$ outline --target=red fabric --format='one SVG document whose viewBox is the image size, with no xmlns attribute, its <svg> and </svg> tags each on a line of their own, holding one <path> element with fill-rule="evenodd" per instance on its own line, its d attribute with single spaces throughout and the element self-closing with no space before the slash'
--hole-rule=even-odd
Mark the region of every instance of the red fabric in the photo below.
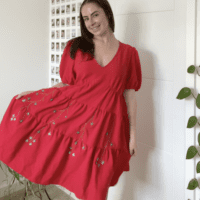
<svg viewBox="0 0 200 200">
<path fill-rule="evenodd" d="M 71 85 L 58 88 L 44 88 L 27 95 L 19 99 L 15 99 L 17 95 L 13 97 L 3 117 L 0 127 L 0 160 L 17 172 L 29 180 L 37 184 L 47 185 L 52 184 L 61 185 L 75 194 L 77 198 L 87 200 L 105 200 L 109 187 L 115 185 L 123 171 L 129 171 L 129 161 L 131 157 L 129 151 L 129 122 L 126 104 L 123 94 L 125 88 L 138 90 L 141 85 L 141 70 L 137 50 L 129 45 L 120 42 L 120 46 L 115 56 L 107 66 L 102 67 L 88 54 L 83 55 L 81 50 L 77 50 L 76 59 L 72 60 L 69 53 L 71 44 L 69 40 L 63 54 L 60 65 L 60 75 L 63 82 Z"/>
<path fill-rule="evenodd" d="M 128 76 L 127 81 L 125 88 L 126 89 L 135 89 L 135 91 L 138 91 L 140 89 L 142 81 L 142 74 L 140 61 L 138 52 L 134 46 L 132 50 L 133 52 L 130 60 Z"/>
</svg>

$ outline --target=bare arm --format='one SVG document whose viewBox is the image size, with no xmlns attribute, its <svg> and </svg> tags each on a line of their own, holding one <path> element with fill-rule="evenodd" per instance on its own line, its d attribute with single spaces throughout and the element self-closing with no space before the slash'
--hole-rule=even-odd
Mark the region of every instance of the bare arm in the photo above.
<svg viewBox="0 0 200 200">
<path fill-rule="evenodd" d="M 16 98 L 17 99 L 21 98 L 21 97 L 34 92 L 36 91 L 25 91 L 27 92 L 23 92 L 19 94 L 18 95 Z M 49 88 L 59 87 L 58 88 L 66 86 L 69 86 L 69 84 L 66 84 L 61 82 L 57 84 Z"/>
<path fill-rule="evenodd" d="M 136 138 L 136 121 L 137 107 L 137 103 L 136 99 L 135 90 L 133 89 L 126 89 L 123 94 L 124 95 L 127 106 L 127 110 L 128 114 L 127 112 L 129 118 L 130 134 L 132 136 L 135 138 Z"/>
<path fill-rule="evenodd" d="M 59 88 L 60 87 L 69 86 L 69 84 L 66 84 L 61 82 L 57 84 L 53 86 L 52 85 L 52 89 L 54 87 L 58 87 Z"/>
</svg>

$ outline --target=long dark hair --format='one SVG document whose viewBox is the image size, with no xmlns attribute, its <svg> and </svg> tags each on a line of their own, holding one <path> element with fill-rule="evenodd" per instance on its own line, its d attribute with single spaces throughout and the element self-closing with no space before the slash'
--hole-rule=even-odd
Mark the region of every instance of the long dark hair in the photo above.
<svg viewBox="0 0 200 200">
<path fill-rule="evenodd" d="M 94 44 L 92 38 L 93 40 L 94 35 L 90 33 L 87 29 L 85 25 L 84 20 L 81 13 L 81 10 L 84 5 L 88 3 L 95 3 L 99 5 L 104 11 L 106 15 L 109 22 L 109 25 L 112 31 L 114 32 L 115 28 L 114 16 L 110 5 L 108 1 L 106 0 L 84 0 L 80 8 L 80 20 L 81 36 L 71 39 L 72 43 L 73 41 L 70 51 L 70 57 L 73 59 L 75 59 L 75 55 L 78 48 L 82 50 L 82 52 L 88 53 L 94 57 Z"/>
</svg>

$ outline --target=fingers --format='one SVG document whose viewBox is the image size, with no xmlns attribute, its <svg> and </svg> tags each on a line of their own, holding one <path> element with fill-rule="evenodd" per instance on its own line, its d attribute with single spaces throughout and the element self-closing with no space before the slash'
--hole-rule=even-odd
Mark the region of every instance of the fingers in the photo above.
<svg viewBox="0 0 200 200">
<path fill-rule="evenodd" d="M 130 154 L 131 156 L 135 154 L 135 153 L 134 149 L 133 149 Z"/>
<path fill-rule="evenodd" d="M 17 99 L 21 98 L 21 97 L 20 93 L 16 98 Z"/>
<path fill-rule="evenodd" d="M 17 94 L 19 95 L 15 98 L 18 99 L 25 95 L 25 93 L 20 93 L 22 94 Z"/>
<path fill-rule="evenodd" d="M 17 99 L 21 98 L 21 97 L 31 93 L 35 91 L 25 91 L 27 92 L 23 92 L 19 94 L 18 95 L 16 98 Z"/>
</svg>

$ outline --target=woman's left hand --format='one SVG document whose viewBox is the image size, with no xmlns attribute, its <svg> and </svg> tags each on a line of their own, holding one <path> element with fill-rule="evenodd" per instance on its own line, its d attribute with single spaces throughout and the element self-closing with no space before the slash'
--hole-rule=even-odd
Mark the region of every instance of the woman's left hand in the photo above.
<svg viewBox="0 0 200 200">
<path fill-rule="evenodd" d="M 137 145 L 136 140 L 134 136 L 130 136 L 129 149 L 131 157 L 132 156 L 136 156 L 137 154 Z"/>
</svg>

